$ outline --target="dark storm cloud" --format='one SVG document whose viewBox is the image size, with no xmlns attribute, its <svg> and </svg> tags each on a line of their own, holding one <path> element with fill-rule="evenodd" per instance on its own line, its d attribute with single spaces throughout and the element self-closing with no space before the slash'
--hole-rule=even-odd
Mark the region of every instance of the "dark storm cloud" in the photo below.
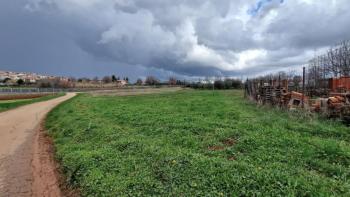
<svg viewBox="0 0 350 197">
<path fill-rule="evenodd" d="M 67 75 L 100 75 L 116 72 L 133 75 L 134 78 L 151 74 L 165 77 L 169 75 L 186 76 L 221 76 L 232 75 L 236 76 L 258 74 L 263 72 L 287 68 L 305 63 L 314 53 L 313 51 L 329 46 L 341 40 L 350 38 L 347 28 L 350 24 L 349 3 L 345 0 L 322 1 L 308 0 L 283 1 L 279 0 L 224 0 L 220 1 L 212 0 L 151 0 L 11 0 L 13 1 L 0 1 L 0 69 L 24 70 L 40 72 L 57 73 Z"/>
<path fill-rule="evenodd" d="M 275 20 L 268 28 L 266 32 L 270 38 L 281 41 L 281 44 L 275 44 L 276 48 L 285 46 L 294 47 L 302 49 L 308 48 L 311 49 L 331 45 L 344 39 L 350 39 L 350 35 L 348 32 L 348 28 L 350 24 L 350 12 L 348 12 L 350 5 L 344 1 L 334 1 L 337 2 L 344 2 L 332 5 L 331 1 L 326 1 L 328 2 L 318 3 L 323 5 L 321 6 L 315 6 L 306 2 L 283 8 L 284 14 L 276 16 Z M 297 15 L 293 16 L 293 15 L 297 9 L 298 11 Z M 303 12 L 299 12 L 300 9 Z"/>
</svg>

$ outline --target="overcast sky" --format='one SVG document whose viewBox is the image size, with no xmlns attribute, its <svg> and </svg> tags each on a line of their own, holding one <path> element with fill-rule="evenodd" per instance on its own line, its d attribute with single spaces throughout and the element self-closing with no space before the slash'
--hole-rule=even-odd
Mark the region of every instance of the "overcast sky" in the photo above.
<svg viewBox="0 0 350 197">
<path fill-rule="evenodd" d="M 267 72 L 294 68 L 298 69 L 312 57 L 316 51 L 320 51 L 342 40 L 350 39 L 350 0 L 153 0 L 0 0 L 0 70 L 28 71 L 49 74 L 80 77 L 85 76 L 91 77 L 113 74 L 128 76 L 133 79 L 153 75 L 164 79 L 170 76 L 187 77 L 210 76 L 251 76 Z"/>
</svg>

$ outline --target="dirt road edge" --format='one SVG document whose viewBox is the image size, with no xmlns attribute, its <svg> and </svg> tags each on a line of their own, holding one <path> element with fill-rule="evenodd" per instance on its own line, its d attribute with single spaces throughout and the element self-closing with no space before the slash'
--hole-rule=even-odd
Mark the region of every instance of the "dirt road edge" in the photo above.
<svg viewBox="0 0 350 197">
<path fill-rule="evenodd" d="M 31 167 L 33 180 L 32 185 L 32 196 L 49 197 L 61 197 L 65 196 L 76 197 L 80 196 L 78 190 L 69 187 L 63 174 L 60 167 L 59 163 L 55 158 L 55 148 L 53 140 L 46 131 L 45 126 L 46 119 L 48 114 L 47 113 L 35 130 L 35 133 L 32 148 L 32 156 Z"/>
<path fill-rule="evenodd" d="M 56 197 L 69 196 L 79 196 L 79 192 L 68 187 L 65 181 L 66 180 L 61 171 L 58 163 L 55 159 L 55 150 L 52 138 L 47 134 L 44 126 L 45 118 L 36 132 L 33 148 L 32 171 L 33 176 L 32 193 L 33 196 L 52 196 Z"/>
</svg>

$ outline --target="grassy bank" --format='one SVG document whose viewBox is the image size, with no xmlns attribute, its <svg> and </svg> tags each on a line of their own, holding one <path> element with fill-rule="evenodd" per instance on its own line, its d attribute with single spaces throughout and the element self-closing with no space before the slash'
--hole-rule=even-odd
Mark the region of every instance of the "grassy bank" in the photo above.
<svg viewBox="0 0 350 197">
<path fill-rule="evenodd" d="M 11 109 L 21 106 L 37 102 L 44 101 L 59 97 L 64 95 L 64 93 L 59 93 L 59 94 L 44 96 L 39 98 L 29 99 L 20 99 L 16 100 L 0 101 L 0 112 L 2 112 Z"/>
<path fill-rule="evenodd" d="M 350 196 L 350 129 L 336 122 L 307 118 L 272 109 L 258 107 L 242 98 L 242 93 L 238 91 L 185 91 L 157 95 L 132 96 L 124 97 L 96 97 L 81 95 L 61 105 L 49 114 L 46 125 L 54 140 L 57 151 L 57 158 L 60 162 L 70 184 L 80 188 L 83 196 L 226 196 Z"/>
</svg>

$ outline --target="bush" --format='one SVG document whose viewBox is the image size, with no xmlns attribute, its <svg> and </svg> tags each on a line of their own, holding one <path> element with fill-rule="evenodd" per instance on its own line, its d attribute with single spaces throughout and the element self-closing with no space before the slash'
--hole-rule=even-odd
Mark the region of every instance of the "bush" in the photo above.
<svg viewBox="0 0 350 197">
<path fill-rule="evenodd" d="M 55 78 L 53 79 L 43 79 L 38 81 L 37 83 L 37 87 L 42 88 L 69 88 L 74 87 L 74 83 L 72 83 L 68 81 L 60 80 L 59 78 Z"/>
<path fill-rule="evenodd" d="M 139 80 L 138 78 L 135 84 L 138 85 L 142 85 L 143 83 L 142 79 L 139 78 Z"/>
<path fill-rule="evenodd" d="M 22 79 L 18 79 L 17 82 L 18 85 L 20 86 L 24 84 L 24 80 Z"/>
<path fill-rule="evenodd" d="M 225 88 L 225 84 L 224 81 L 218 80 L 217 79 L 214 83 L 215 90 L 216 89 L 224 89 Z M 227 89 L 229 89 L 228 87 Z"/>
</svg>

